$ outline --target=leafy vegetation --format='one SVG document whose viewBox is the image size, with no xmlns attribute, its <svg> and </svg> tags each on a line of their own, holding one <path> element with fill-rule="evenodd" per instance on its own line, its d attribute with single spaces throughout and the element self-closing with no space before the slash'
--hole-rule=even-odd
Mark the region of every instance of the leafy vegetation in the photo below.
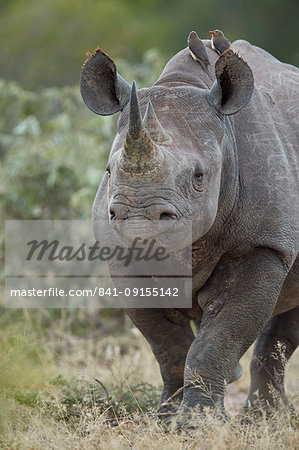
<svg viewBox="0 0 299 450">
<path fill-rule="evenodd" d="M 39 396 L 38 404 L 46 409 L 58 420 L 67 420 L 67 421 L 81 417 L 82 412 L 92 414 L 95 418 L 101 414 L 106 413 L 106 417 L 115 420 L 121 419 L 129 414 L 148 412 L 153 412 L 157 405 L 160 395 L 160 390 L 156 387 L 148 383 L 143 382 L 131 385 L 119 386 L 112 386 L 111 393 L 104 385 L 100 385 L 96 378 L 93 382 L 75 378 L 67 380 L 60 375 L 50 382 L 58 388 L 54 394 L 50 395 L 50 400 L 43 401 L 44 393 Z M 37 405 L 37 397 L 35 391 L 24 396 L 21 396 L 17 393 L 13 394 L 19 403 L 32 405 L 32 402 Z"/>
<path fill-rule="evenodd" d="M 110 130 L 114 123 L 113 119 L 104 120 L 90 115 L 86 112 L 76 89 L 66 88 L 45 90 L 39 94 L 23 91 L 18 85 L 1 81 L 0 87 L 0 100 L 2 121 L 1 128 L 1 137 L 2 174 L 0 203 L 6 218 L 33 219 L 57 218 L 66 219 L 89 217 L 91 204 L 103 172 L 112 134 Z"/>
<path fill-rule="evenodd" d="M 160 389 L 148 383 L 141 382 L 136 384 L 123 386 L 114 386 L 110 393 L 104 385 L 101 385 L 96 378 L 93 382 L 74 377 L 69 380 L 65 379 L 62 375 L 59 375 L 52 380 L 50 380 L 49 384 L 56 387 L 54 394 L 44 391 L 35 391 L 23 392 L 13 389 L 8 393 L 9 397 L 15 400 L 20 405 L 38 408 L 58 420 L 70 421 L 79 419 L 84 414 L 90 414 L 95 418 L 100 415 L 106 413 L 106 417 L 112 420 L 119 420 L 125 417 L 129 414 L 140 413 L 154 412 L 159 400 L 160 394 Z"/>
</svg>

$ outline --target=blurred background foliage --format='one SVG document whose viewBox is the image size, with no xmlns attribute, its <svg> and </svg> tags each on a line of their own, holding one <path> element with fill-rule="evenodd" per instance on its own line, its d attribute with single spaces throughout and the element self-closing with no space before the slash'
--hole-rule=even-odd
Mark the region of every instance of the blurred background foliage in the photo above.
<svg viewBox="0 0 299 450">
<path fill-rule="evenodd" d="M 117 60 L 124 59 L 132 63 L 141 60 L 144 53 L 150 48 L 158 48 L 164 57 L 168 58 L 185 46 L 188 33 L 194 28 L 202 38 L 209 38 L 209 29 L 221 28 L 231 41 L 241 38 L 262 47 L 283 61 L 295 64 L 299 64 L 298 31 L 299 4 L 297 0 L 102 0 L 0 0 L 0 61 L 0 78 L 15 80 L 28 89 L 34 90 L 49 86 L 60 86 L 77 83 L 80 76 L 80 70 L 86 51 L 99 46 Z"/>
</svg>

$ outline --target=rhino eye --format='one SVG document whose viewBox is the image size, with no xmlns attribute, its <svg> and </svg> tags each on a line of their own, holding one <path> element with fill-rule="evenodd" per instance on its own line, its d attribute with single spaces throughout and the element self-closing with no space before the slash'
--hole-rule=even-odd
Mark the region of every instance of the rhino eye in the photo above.
<svg viewBox="0 0 299 450">
<path fill-rule="evenodd" d="M 109 163 L 106 167 L 106 171 L 108 174 L 109 176 L 111 173 L 110 169 L 110 165 Z"/>
<path fill-rule="evenodd" d="M 195 179 L 199 182 L 200 182 L 204 179 L 203 178 L 204 175 L 202 171 L 197 171 L 194 175 Z"/>
<path fill-rule="evenodd" d="M 200 191 L 203 189 L 203 183 L 204 173 L 199 163 L 197 163 L 195 167 L 195 169 L 193 173 L 193 186 L 195 190 Z"/>
</svg>

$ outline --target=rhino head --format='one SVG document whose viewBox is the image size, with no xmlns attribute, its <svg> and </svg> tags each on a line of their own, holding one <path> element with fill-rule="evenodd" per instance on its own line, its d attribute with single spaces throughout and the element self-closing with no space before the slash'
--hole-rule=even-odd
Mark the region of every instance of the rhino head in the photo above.
<svg viewBox="0 0 299 450">
<path fill-rule="evenodd" d="M 100 49 L 84 64 L 81 81 L 81 94 L 87 106 L 94 112 L 101 115 L 109 115 L 120 111 L 117 134 L 114 141 L 103 183 L 107 185 L 107 211 L 96 211 L 97 216 L 108 213 L 109 220 L 114 232 L 124 239 L 132 239 L 137 233 L 147 237 L 166 229 L 182 230 L 176 245 L 184 246 L 184 227 L 187 221 L 192 221 L 192 243 L 201 238 L 212 228 L 217 214 L 221 216 L 221 209 L 229 208 L 226 202 L 228 192 L 220 192 L 232 188 L 226 183 L 231 174 L 226 173 L 230 164 L 228 160 L 232 158 L 234 140 L 227 126 L 226 116 L 236 113 L 249 102 L 253 89 L 253 77 L 250 67 L 231 50 L 220 56 L 215 65 L 215 82 L 211 88 L 201 88 L 187 81 L 176 83 L 174 77 L 172 81 L 157 83 L 153 87 L 141 89 L 138 93 L 134 82 L 132 87 L 118 74 L 114 62 Z M 103 208 L 96 201 L 94 208 Z"/>
</svg>

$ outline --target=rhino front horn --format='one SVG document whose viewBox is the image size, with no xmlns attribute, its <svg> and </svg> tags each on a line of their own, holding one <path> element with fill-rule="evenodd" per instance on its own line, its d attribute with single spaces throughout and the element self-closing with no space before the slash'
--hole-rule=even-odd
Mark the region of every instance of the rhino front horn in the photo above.
<svg viewBox="0 0 299 450">
<path fill-rule="evenodd" d="M 132 85 L 130 101 L 129 125 L 123 149 L 120 156 L 120 164 L 123 170 L 131 172 L 145 172 L 153 169 L 160 165 L 163 159 L 163 154 L 160 148 L 155 144 L 146 128 L 144 126 L 141 115 L 135 80 Z"/>
<path fill-rule="evenodd" d="M 128 134 L 131 138 L 137 140 L 140 135 L 143 128 L 142 121 L 139 104 L 138 97 L 138 95 L 135 81 L 133 81 L 131 92 L 130 103 L 130 110 L 129 127 Z"/>
</svg>

